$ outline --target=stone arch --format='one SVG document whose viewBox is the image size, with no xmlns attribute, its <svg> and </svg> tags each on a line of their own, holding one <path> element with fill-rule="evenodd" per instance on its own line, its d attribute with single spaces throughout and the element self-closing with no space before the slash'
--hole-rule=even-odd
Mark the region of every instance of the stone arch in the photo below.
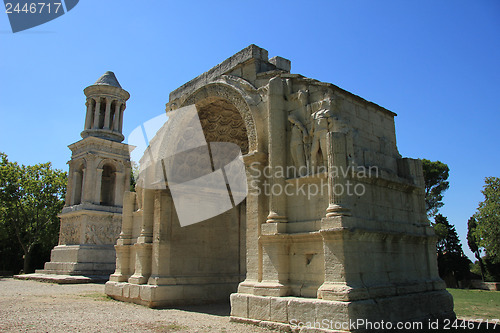
<svg viewBox="0 0 500 333">
<path fill-rule="evenodd" d="M 106 98 L 102 97 L 98 97 L 99 103 L 99 110 L 96 109 L 96 118 L 97 116 L 99 120 L 98 123 L 98 127 L 96 128 L 100 129 L 104 128 L 105 115 L 106 107 Z"/>
<path fill-rule="evenodd" d="M 262 101 L 261 95 L 250 83 L 240 78 L 231 76 L 222 76 L 216 81 L 206 84 L 184 98 L 181 98 L 179 103 L 176 107 L 183 107 L 195 104 L 205 133 L 204 118 L 205 109 L 209 110 L 214 107 L 232 107 L 243 121 L 246 134 L 247 149 L 241 145 L 244 163 L 246 167 L 248 187 L 248 194 L 245 200 L 235 207 L 239 211 L 236 215 L 239 219 L 238 224 L 239 228 L 238 235 L 228 233 L 226 228 L 225 238 L 212 243 L 216 244 L 223 243 L 230 247 L 229 242 L 234 242 L 237 238 L 238 246 L 233 245 L 231 253 L 236 254 L 239 259 L 237 272 L 238 280 L 233 280 L 231 284 L 226 285 L 226 290 L 221 293 L 222 300 L 237 289 L 236 284 L 249 280 L 254 281 L 256 272 L 253 268 L 258 265 L 256 256 L 246 256 L 247 248 L 257 249 L 258 235 L 254 233 L 260 230 L 257 226 L 261 221 L 265 221 L 266 212 L 264 208 L 264 196 L 258 193 L 263 193 L 262 184 L 258 183 L 258 189 L 250 184 L 251 180 L 256 178 L 255 169 L 261 169 L 267 162 L 267 145 L 266 128 L 259 105 Z M 226 267 L 236 267 L 235 262 L 226 258 Z M 222 136 L 214 140 L 205 134 L 207 141 L 215 141 L 228 136 Z M 217 216 L 209 221 L 217 220 L 221 216 Z M 230 139 L 225 141 L 236 143 Z M 253 235 L 248 238 L 248 234 Z"/>
<path fill-rule="evenodd" d="M 100 176 L 99 182 L 100 199 L 98 204 L 106 206 L 114 206 L 116 197 L 116 189 L 118 185 L 117 180 L 117 173 L 122 173 L 124 168 L 122 164 L 114 160 L 110 159 L 103 159 L 99 164 L 97 169 Z"/>
<path fill-rule="evenodd" d="M 113 166 L 116 170 L 118 172 L 124 172 L 124 166 L 120 162 L 110 159 L 104 159 L 100 161 L 97 167 L 98 170 L 102 170 L 104 166 L 104 165 L 109 164 Z"/>
<path fill-rule="evenodd" d="M 235 107 L 243 119 L 246 130 L 248 141 L 248 153 L 258 151 L 262 151 L 263 145 L 262 139 L 257 130 L 256 118 L 258 113 L 256 105 L 252 105 L 247 102 L 248 100 L 252 101 L 256 99 L 260 99 L 260 97 L 256 91 L 254 93 L 255 96 L 250 96 L 247 92 L 233 84 L 226 82 L 229 80 L 222 80 L 205 85 L 198 89 L 183 100 L 180 107 L 186 106 L 194 104 L 201 108 L 217 100 L 224 100 Z"/>
</svg>

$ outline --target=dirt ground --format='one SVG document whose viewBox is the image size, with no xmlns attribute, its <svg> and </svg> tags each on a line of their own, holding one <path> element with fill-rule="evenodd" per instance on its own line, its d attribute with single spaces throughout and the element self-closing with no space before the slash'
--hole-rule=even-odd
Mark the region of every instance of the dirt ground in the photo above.
<svg viewBox="0 0 500 333">
<path fill-rule="evenodd" d="M 15 280 L 11 278 L 0 278 L 0 332 L 225 332 L 229 333 L 236 332 L 247 333 L 270 332 L 269 330 L 251 325 L 229 322 L 230 304 L 223 304 L 196 306 L 187 306 L 182 308 L 157 310 L 133 304 L 110 300 L 104 293 L 104 284 L 84 284 L 62 285 L 40 282 Z"/>
</svg>

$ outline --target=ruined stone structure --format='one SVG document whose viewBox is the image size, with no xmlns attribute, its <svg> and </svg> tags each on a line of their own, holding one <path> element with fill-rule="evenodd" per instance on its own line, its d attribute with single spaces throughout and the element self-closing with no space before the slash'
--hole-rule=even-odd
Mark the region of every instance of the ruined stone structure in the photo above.
<svg viewBox="0 0 500 333">
<path fill-rule="evenodd" d="M 69 146 L 72 152 L 72 157 L 69 163 L 68 183 L 65 206 L 59 216 L 61 221 L 60 227 L 59 244 L 51 251 L 51 261 L 45 264 L 44 270 L 37 271 L 37 273 L 71 275 L 78 275 L 107 278 L 115 269 L 115 253 L 114 246 L 120 232 L 123 198 L 124 191 L 129 189 L 131 168 L 128 145 L 121 143 L 124 138 L 122 134 L 123 116 L 127 101 L 130 96 L 128 92 L 123 90 L 112 72 L 106 72 L 95 84 L 85 88 L 87 110 L 84 129 L 81 135 L 83 139 Z"/>
<path fill-rule="evenodd" d="M 180 227 L 168 182 L 155 188 L 142 188 L 140 178 L 137 193 L 125 192 L 122 230 L 116 246 L 117 255 L 116 270 L 106 285 L 106 293 L 115 299 L 157 307 L 231 299 L 231 320 L 257 323 L 270 322 L 280 326 L 327 321 L 343 323 L 359 319 L 375 321 L 415 321 L 454 316 L 452 299 L 437 271 L 434 233 L 426 217 L 423 188 L 424 182 L 420 160 L 401 157 L 396 146 L 394 113 L 333 85 L 290 73 L 291 61 L 280 57 L 268 58 L 268 51 L 252 45 L 170 93 L 167 111 L 195 104 L 207 142 L 230 142 L 238 144 L 242 151 L 248 180 L 248 193 L 246 200 L 224 213 L 197 224 Z"/>
</svg>

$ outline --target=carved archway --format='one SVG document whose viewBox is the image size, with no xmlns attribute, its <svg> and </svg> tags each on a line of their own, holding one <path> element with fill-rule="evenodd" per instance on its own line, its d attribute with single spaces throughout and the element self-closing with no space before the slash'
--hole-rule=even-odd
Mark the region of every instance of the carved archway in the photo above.
<svg viewBox="0 0 500 333">
<path fill-rule="evenodd" d="M 98 186 L 97 190 L 100 193 L 98 202 L 96 203 L 105 206 L 114 206 L 117 201 L 117 193 L 119 189 L 118 186 L 120 186 L 121 177 L 118 177 L 118 175 L 123 175 L 124 169 L 123 164 L 111 159 L 103 159 L 98 165 L 97 172 L 98 170 L 98 180 L 97 184 Z"/>
<path fill-rule="evenodd" d="M 232 105 L 240 114 L 245 126 L 248 140 L 248 149 L 246 153 L 261 151 L 264 145 L 262 141 L 262 135 L 259 135 L 256 122 L 256 118 L 258 118 L 258 110 L 256 106 L 261 97 L 253 87 L 247 87 L 250 85 L 246 81 L 239 79 L 223 77 L 218 81 L 206 85 L 200 88 L 184 99 L 181 103 L 180 107 L 186 106 L 194 104 L 200 109 L 219 100 L 224 100 L 228 105 Z M 238 87 L 238 85 L 243 86 L 245 87 Z M 252 102 L 249 105 L 248 101 Z"/>
</svg>

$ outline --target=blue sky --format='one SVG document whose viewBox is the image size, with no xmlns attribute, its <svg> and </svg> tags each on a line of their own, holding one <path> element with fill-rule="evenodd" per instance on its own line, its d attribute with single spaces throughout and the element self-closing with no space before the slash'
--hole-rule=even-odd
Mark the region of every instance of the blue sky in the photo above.
<svg viewBox="0 0 500 333">
<path fill-rule="evenodd" d="M 0 64 L 0 150 L 8 154 L 10 160 L 28 164 L 51 161 L 55 167 L 66 170 L 70 154 L 67 145 L 79 140 L 85 117 L 85 97 L 82 90 L 108 70 L 114 71 L 123 88 L 132 94 L 125 111 L 124 134 L 128 134 L 138 125 L 164 111 L 169 92 L 207 70 L 252 43 L 269 50 L 269 57 L 278 55 L 292 60 L 292 72 L 334 84 L 397 113 L 396 126 L 399 152 L 404 156 L 442 161 L 450 166 L 450 188 L 446 193 L 442 213 L 456 226 L 465 252 L 472 257 L 466 243 L 466 223 L 482 199 L 481 190 L 486 176 L 499 176 L 500 70 L 500 2 L 495 0 L 453 1 L 201 1 L 104 1 L 82 0 L 72 11 L 46 24 L 15 34 L 11 32 L 6 14 L 0 14 L 0 42 L 2 53 Z"/>
</svg>

